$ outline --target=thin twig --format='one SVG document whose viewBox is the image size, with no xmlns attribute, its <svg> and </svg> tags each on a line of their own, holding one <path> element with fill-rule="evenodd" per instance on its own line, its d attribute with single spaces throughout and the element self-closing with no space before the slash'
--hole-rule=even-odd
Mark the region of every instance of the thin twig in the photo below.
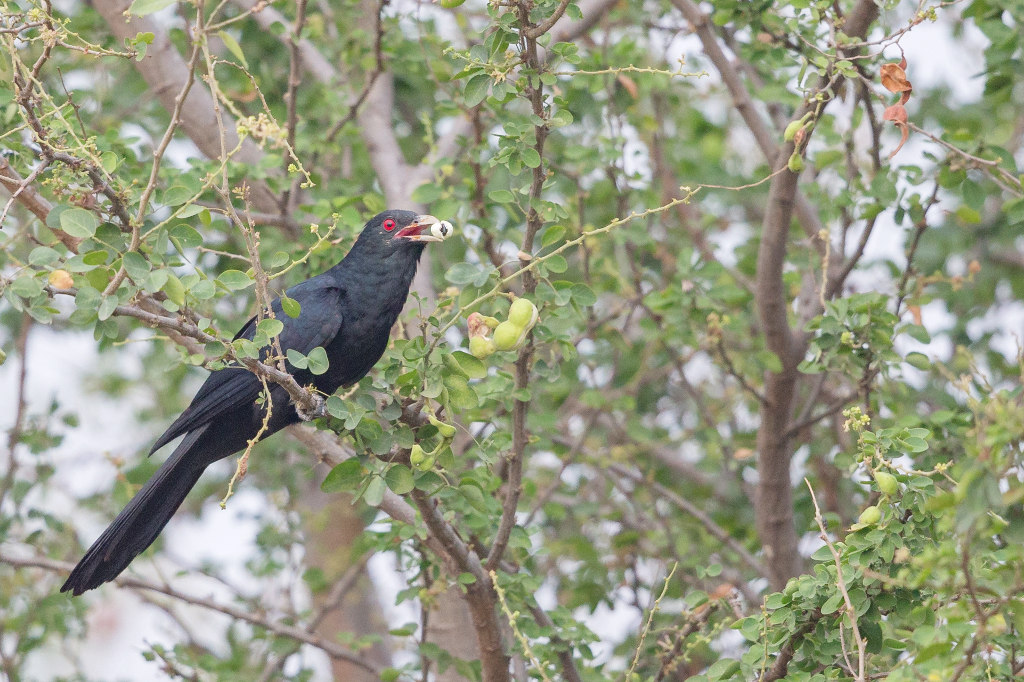
<svg viewBox="0 0 1024 682">
<path fill-rule="evenodd" d="M 856 609 L 849 594 L 844 578 L 841 556 L 832 541 L 827 532 L 821 512 L 817 502 L 813 488 L 806 477 L 804 481 L 809 491 L 815 511 L 815 520 L 820 530 L 820 537 L 826 544 L 833 558 L 837 573 L 837 586 L 843 597 L 845 604 L 845 608 L 857 646 L 858 654 L 858 664 L 854 679 L 858 682 L 868 682 L 865 674 L 866 658 L 866 641 L 862 638 L 859 630 Z"/>
<path fill-rule="evenodd" d="M 741 558 L 760 577 L 770 577 L 770 571 L 760 560 L 756 558 L 706 513 L 698 507 L 673 491 L 629 468 L 615 463 L 607 464 L 607 469 L 618 476 L 630 479 L 636 483 L 650 488 L 660 496 L 668 501 L 700 522 L 711 535 L 727 546 Z"/>
</svg>

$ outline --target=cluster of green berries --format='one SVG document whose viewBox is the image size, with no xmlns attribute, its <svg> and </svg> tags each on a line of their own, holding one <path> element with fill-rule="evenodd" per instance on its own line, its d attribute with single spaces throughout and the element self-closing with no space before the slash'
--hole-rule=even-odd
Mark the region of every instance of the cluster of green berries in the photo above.
<svg viewBox="0 0 1024 682">
<path fill-rule="evenodd" d="M 468 319 L 470 353 L 479 359 L 485 359 L 496 351 L 513 350 L 521 346 L 527 334 L 538 321 L 538 309 L 529 299 L 521 297 L 512 302 L 506 321 L 500 321 L 496 318 L 473 312 Z M 493 335 L 487 335 L 493 329 Z"/>
<path fill-rule="evenodd" d="M 433 468 L 437 457 L 444 449 L 449 446 L 456 433 L 456 426 L 440 420 L 431 413 L 427 419 L 437 430 L 442 440 L 432 451 L 426 451 L 418 442 L 413 445 L 410 452 L 410 465 L 420 471 L 427 471 Z"/>
<path fill-rule="evenodd" d="M 871 473 L 878 488 L 884 495 L 889 496 L 895 495 L 899 489 L 899 483 L 895 476 L 887 472 L 878 470 Z M 875 525 L 881 520 L 882 514 L 881 509 L 876 505 L 871 505 L 863 510 L 858 518 L 858 522 L 867 526 Z"/>
</svg>

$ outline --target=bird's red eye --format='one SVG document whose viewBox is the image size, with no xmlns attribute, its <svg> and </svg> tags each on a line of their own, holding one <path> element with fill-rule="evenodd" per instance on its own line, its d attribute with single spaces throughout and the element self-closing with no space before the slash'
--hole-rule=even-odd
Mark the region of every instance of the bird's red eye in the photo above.
<svg viewBox="0 0 1024 682">
<path fill-rule="evenodd" d="M 387 231 L 391 231 L 395 229 L 396 223 L 394 219 L 388 218 L 383 223 L 383 228 Z"/>
</svg>

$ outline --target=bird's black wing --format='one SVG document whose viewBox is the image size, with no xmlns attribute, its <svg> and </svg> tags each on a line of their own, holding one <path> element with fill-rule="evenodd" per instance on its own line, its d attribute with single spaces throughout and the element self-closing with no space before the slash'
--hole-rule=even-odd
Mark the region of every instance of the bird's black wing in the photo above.
<svg viewBox="0 0 1024 682">
<path fill-rule="evenodd" d="M 286 294 L 300 304 L 301 310 L 298 318 L 290 318 L 283 311 L 278 298 L 271 304 L 276 318 L 285 324 L 279 338 L 283 352 L 292 349 L 304 355 L 332 340 L 341 330 L 343 319 L 340 303 L 341 293 L 339 287 L 319 282 L 315 278 L 289 290 Z M 174 421 L 152 447 L 151 453 L 183 434 L 212 422 L 224 414 L 254 402 L 263 388 L 262 382 L 249 370 L 237 367 L 229 367 L 212 373 L 196 394 L 188 408 Z M 256 318 L 254 315 L 233 338 L 253 338 L 256 330 Z"/>
</svg>

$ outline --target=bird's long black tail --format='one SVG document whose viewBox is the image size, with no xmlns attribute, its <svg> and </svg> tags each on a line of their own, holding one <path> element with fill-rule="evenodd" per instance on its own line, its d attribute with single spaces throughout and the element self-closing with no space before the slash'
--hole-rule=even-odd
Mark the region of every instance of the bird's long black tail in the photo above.
<svg viewBox="0 0 1024 682">
<path fill-rule="evenodd" d="M 199 479 L 209 462 L 190 451 L 205 431 L 205 427 L 188 434 L 171 455 L 88 550 L 61 588 L 61 592 L 70 591 L 77 596 L 117 577 L 135 557 L 151 545 Z"/>
</svg>

